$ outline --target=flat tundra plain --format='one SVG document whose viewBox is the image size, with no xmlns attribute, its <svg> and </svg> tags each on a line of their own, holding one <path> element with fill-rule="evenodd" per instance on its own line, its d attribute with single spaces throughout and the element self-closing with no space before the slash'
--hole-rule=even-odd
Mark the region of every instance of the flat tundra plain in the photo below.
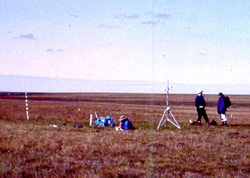
<svg viewBox="0 0 250 178">
<path fill-rule="evenodd" d="M 157 130 L 158 124 L 166 107 L 166 94 L 143 94 L 99 93 L 28 93 L 29 119 L 27 121 L 26 112 L 25 97 L 24 93 L 2 93 L 0 97 L 0 122 L 1 126 L 0 135 L 0 175 L 9 177 L 18 176 L 30 176 L 34 177 L 51 176 L 110 176 L 114 177 L 123 176 L 127 177 L 182 176 L 229 176 L 250 177 L 250 95 L 229 95 L 232 105 L 227 113 L 228 126 L 222 126 L 217 111 L 218 95 L 204 95 L 207 105 L 206 109 L 210 122 L 214 120 L 218 125 L 206 127 L 203 117 L 201 126 L 189 124 L 190 119 L 195 121 L 198 116 L 194 105 L 195 95 L 189 94 L 169 94 L 169 106 L 181 128 L 177 128 L 169 122 Z M 94 121 L 95 110 L 99 116 L 111 116 L 115 121 L 115 125 L 119 124 L 119 116 L 126 115 L 137 129 L 132 131 L 115 131 L 114 127 L 89 126 L 90 117 L 92 113 Z M 73 126 L 84 126 L 79 128 Z"/>
</svg>

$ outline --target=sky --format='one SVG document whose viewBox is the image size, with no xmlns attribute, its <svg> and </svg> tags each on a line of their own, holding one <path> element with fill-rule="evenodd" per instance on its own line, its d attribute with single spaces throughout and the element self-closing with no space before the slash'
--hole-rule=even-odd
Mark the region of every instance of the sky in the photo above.
<svg viewBox="0 0 250 178">
<path fill-rule="evenodd" d="M 71 79 L 98 80 L 118 80 L 164 82 L 168 81 L 187 84 L 250 85 L 250 0 L 206 0 L 202 1 L 194 0 L 128 0 L 124 1 L 120 0 L 52 0 L 0 0 L 0 58 L 1 62 L 0 69 L 0 75 L 43 77 Z"/>
</svg>

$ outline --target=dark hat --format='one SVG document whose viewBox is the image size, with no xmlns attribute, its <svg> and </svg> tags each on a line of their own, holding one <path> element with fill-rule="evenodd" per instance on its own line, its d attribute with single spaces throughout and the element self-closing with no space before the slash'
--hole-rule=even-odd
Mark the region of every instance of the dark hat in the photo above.
<svg viewBox="0 0 250 178">
<path fill-rule="evenodd" d="M 203 90 L 199 89 L 197 93 L 198 94 L 202 94 L 203 92 Z"/>
<path fill-rule="evenodd" d="M 217 95 L 222 96 L 223 96 L 223 93 L 221 92 Z"/>
</svg>

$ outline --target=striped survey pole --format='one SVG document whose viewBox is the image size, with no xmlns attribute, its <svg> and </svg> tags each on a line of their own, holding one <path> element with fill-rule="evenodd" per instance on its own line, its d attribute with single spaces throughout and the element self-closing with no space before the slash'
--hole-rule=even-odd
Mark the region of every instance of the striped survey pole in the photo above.
<svg viewBox="0 0 250 178">
<path fill-rule="evenodd" d="M 25 98 L 26 108 L 26 112 L 27 120 L 29 120 L 29 116 L 28 105 L 28 99 L 27 92 L 25 92 Z"/>
<path fill-rule="evenodd" d="M 92 126 L 92 119 L 93 115 L 91 113 L 90 115 L 90 126 Z"/>
</svg>

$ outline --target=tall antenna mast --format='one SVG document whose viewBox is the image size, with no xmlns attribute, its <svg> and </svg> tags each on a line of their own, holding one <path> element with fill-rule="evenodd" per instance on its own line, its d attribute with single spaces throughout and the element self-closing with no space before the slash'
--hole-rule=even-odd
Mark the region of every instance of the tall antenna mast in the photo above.
<svg viewBox="0 0 250 178">
<path fill-rule="evenodd" d="M 167 89 L 164 90 L 167 92 L 166 97 L 166 105 L 168 108 L 169 102 L 169 91 L 172 87 L 173 86 L 169 86 L 169 79 L 167 82 Z"/>
<path fill-rule="evenodd" d="M 166 105 L 168 108 L 169 102 L 169 81 L 168 79 L 167 86 L 167 92 Z"/>
</svg>

